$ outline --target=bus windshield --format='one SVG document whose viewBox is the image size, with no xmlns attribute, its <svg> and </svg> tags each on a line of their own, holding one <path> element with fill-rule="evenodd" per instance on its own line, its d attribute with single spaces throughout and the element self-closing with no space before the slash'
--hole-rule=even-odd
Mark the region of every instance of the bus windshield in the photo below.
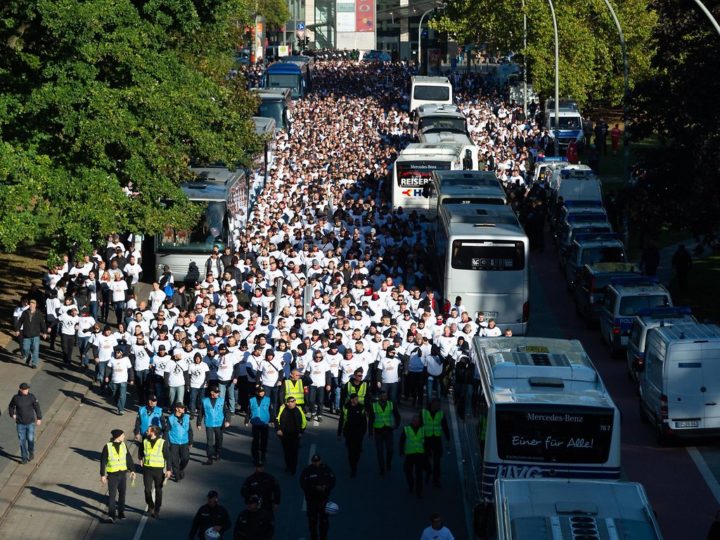
<svg viewBox="0 0 720 540">
<path fill-rule="evenodd" d="M 399 187 L 409 188 L 418 187 L 422 187 L 431 182 L 433 170 L 450 170 L 450 161 L 434 161 L 416 160 L 418 161 L 396 163 L 397 171 L 397 183 Z"/>
<path fill-rule="evenodd" d="M 207 204 L 206 210 L 201 218 L 192 230 L 179 230 L 170 228 L 165 230 L 158 238 L 158 251 L 165 252 L 195 252 L 206 253 L 211 251 L 213 245 L 225 238 L 225 220 L 226 206 L 224 201 L 213 201 L 211 202 L 198 202 L 194 204 Z"/>
<path fill-rule="evenodd" d="M 477 240 L 454 240 L 452 247 L 452 256 L 451 260 L 452 268 L 463 270 L 504 271 L 516 271 L 523 270 L 525 266 L 525 254 L 524 243 L 520 241 L 514 242 L 505 242 Z"/>
<path fill-rule="evenodd" d="M 298 75 L 288 74 L 268 74 L 267 81 L 268 82 L 267 86 L 273 88 L 289 88 L 293 89 L 293 95 L 300 91 L 300 78 Z"/>
<path fill-rule="evenodd" d="M 614 412 L 611 408 L 555 406 L 550 407 L 513 405 L 496 405 L 496 431 L 498 456 L 501 460 L 561 463 L 605 463 L 608 459 L 613 434 Z"/>
<path fill-rule="evenodd" d="M 418 130 L 424 133 L 439 132 L 444 132 L 467 133 L 466 122 L 464 118 L 454 118 L 445 116 L 441 117 L 427 117 L 423 116 L 418 122 Z"/>
<path fill-rule="evenodd" d="M 422 101 L 441 102 L 446 102 L 450 100 L 450 88 L 446 86 L 436 86 L 416 85 L 414 88 L 413 99 Z"/>
<path fill-rule="evenodd" d="M 284 108 L 284 103 L 280 101 L 261 101 L 259 108 L 259 112 L 258 116 L 266 118 L 270 118 L 274 119 L 278 128 L 286 128 L 285 120 L 283 112 Z"/>
<path fill-rule="evenodd" d="M 503 205 L 507 203 L 502 198 L 496 197 L 457 197 L 449 196 L 441 199 L 441 204 L 445 205 L 448 204 L 472 204 L 495 205 Z"/>
</svg>

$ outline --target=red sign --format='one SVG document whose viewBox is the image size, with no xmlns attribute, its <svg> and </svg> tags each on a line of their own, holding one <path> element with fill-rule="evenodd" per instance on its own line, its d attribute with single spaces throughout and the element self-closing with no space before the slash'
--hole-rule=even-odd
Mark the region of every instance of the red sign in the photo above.
<svg viewBox="0 0 720 540">
<path fill-rule="evenodd" d="M 355 4 L 356 16 L 356 32 L 373 32 L 375 29 L 375 9 L 374 0 L 356 0 Z"/>
</svg>

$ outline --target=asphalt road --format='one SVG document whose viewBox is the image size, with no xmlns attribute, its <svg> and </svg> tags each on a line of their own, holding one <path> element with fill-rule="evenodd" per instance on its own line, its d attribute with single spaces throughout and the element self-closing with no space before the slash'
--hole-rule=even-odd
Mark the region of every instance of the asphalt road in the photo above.
<svg viewBox="0 0 720 540">
<path fill-rule="evenodd" d="M 696 465 L 705 466 L 711 483 L 720 477 L 720 453 L 713 448 L 657 447 L 651 427 L 640 424 L 637 395 L 627 376 L 624 361 L 611 358 L 597 331 L 589 329 L 576 317 L 573 302 L 565 287 L 552 244 L 548 244 L 546 252 L 532 255 L 530 335 L 579 339 L 591 356 L 622 413 L 622 452 L 623 478 L 644 484 L 667 540 L 703 539 L 717 507 L 716 500 Z M 358 479 L 350 479 L 344 444 L 336 439 L 337 418 L 327 417 L 321 424 L 311 423 L 303 440 L 300 461 L 306 463 L 313 452 L 319 452 L 336 473 L 339 482 L 331 498 L 340 505 L 341 512 L 331 519 L 330 537 L 350 540 L 371 538 L 417 539 L 431 512 L 439 511 L 458 539 L 469 538 L 469 516 L 477 491 L 478 456 L 474 444 L 473 425 L 459 422 L 444 456 L 442 488 L 427 487 L 423 500 L 408 494 L 401 467 L 402 463 L 397 457 L 391 474 L 382 479 L 378 477 L 372 441 L 366 439 Z M 139 512 L 131 512 L 127 521 L 113 525 L 98 524 L 92 536 L 98 540 L 185 537 L 196 509 L 203 503 L 208 489 L 218 489 L 222 502 L 230 511 L 233 521 L 243 506 L 239 493 L 241 483 L 252 471 L 249 449 L 250 436 L 237 416 L 225 439 L 225 460 L 210 467 L 204 467 L 204 434 L 199 432 L 187 478 L 180 484 L 168 483 L 161 518 L 157 520 L 139 517 L 144 504 L 141 479 L 130 491 L 128 504 Z M 283 499 L 276 520 L 276 539 L 309 539 L 298 476 L 285 476 L 280 445 L 271 434 L 267 470 L 281 481 Z M 413 411 L 404 405 L 403 418 L 406 422 Z"/>
</svg>

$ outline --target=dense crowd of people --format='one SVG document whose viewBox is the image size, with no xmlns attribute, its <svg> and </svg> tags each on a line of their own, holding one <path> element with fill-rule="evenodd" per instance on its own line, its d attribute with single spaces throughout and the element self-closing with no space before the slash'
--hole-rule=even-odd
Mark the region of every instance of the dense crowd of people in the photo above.
<svg viewBox="0 0 720 540">
<path fill-rule="evenodd" d="M 317 61 L 312 93 L 295 103 L 291 129 L 278 132 L 275 163 L 267 183 L 251 211 L 246 229 L 234 231 L 231 244 L 216 246 L 195 280 L 181 282 L 166 271 L 154 284 L 148 299 L 136 299 L 134 289 L 142 277 L 141 254 L 133 251 L 128 238 L 113 236 L 99 252 L 49 271 L 42 289 L 33 289 L 15 313 L 23 357 L 34 367 L 38 364 L 37 343 L 47 332 L 52 349 L 59 334 L 65 363 L 72 363 L 78 346 L 80 364 L 88 369 L 94 359 L 94 381 L 112 396 L 119 415 L 125 412 L 128 386 L 135 386 L 135 402 L 142 407 L 135 434 L 144 441 L 168 432 L 168 423 L 151 421 L 157 409 L 181 420 L 186 413 L 208 436 L 208 465 L 221 457 L 222 431 L 234 414 L 244 414 L 253 434 L 252 458 L 261 465 L 266 458 L 268 429 L 275 428 L 282 440 L 287 472 L 294 475 L 298 448 L 292 438 L 304 430 L 308 417 L 320 422 L 330 414 L 339 415 L 338 435 L 344 436 L 353 475 L 357 470 L 358 445 L 366 431 L 375 432 L 380 473 L 391 465 L 394 429 L 401 427 L 397 409 L 403 399 L 418 413 L 400 435 L 409 487 L 422 495 L 422 481 L 417 479 L 420 452 L 439 486 L 440 440 L 448 435 L 438 399 L 453 391 L 461 420 L 478 387 L 468 349 L 474 335 L 499 336 L 504 331 L 478 313 L 468 313 L 461 298 L 442 299 L 435 289 L 432 261 L 425 251 L 432 225 L 419 215 L 392 208 L 389 199 L 392 163 L 400 150 L 413 139 L 407 93 L 414 67 L 408 63 L 365 64 L 350 60 Z M 457 105 L 467 114 L 470 134 L 480 148 L 481 168 L 497 171 L 518 210 L 528 214 L 528 182 L 533 160 L 546 149 L 548 134 L 523 117 L 521 107 L 508 103 L 477 74 L 453 75 Z M 167 455 L 167 475 L 181 481 L 186 461 L 180 451 Z M 120 452 L 123 436 L 115 431 L 108 452 Z M 315 515 L 313 538 L 323 537 L 324 520 Z M 244 71 L 250 85 L 261 80 L 255 66 Z M 37 324 L 36 308 L 45 307 L 45 320 Z M 153 443 L 144 450 L 161 461 Z"/>
</svg>

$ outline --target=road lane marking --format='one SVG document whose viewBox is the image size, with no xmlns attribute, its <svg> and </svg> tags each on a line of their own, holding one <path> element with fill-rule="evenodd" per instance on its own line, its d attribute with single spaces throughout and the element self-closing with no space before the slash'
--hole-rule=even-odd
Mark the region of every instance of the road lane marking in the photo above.
<svg viewBox="0 0 720 540">
<path fill-rule="evenodd" d="M 148 515 L 144 514 L 141 518 L 139 522 L 138 526 L 133 537 L 133 540 L 139 540 L 142 536 L 145 526 L 148 520 Z"/>
<path fill-rule="evenodd" d="M 449 411 L 453 433 L 453 439 L 456 450 L 456 461 L 458 469 L 460 488 L 462 496 L 467 534 L 467 538 L 474 538 L 471 525 L 470 516 L 471 512 L 468 511 L 468 502 L 466 498 L 464 478 L 463 453 L 459 433 L 459 429 L 455 411 L 455 404 L 454 395 L 451 395 L 449 401 L 450 406 Z"/>
<path fill-rule="evenodd" d="M 720 503 L 720 485 L 698 449 L 695 447 L 687 447 L 686 450 L 695 464 L 702 477 L 718 503 Z"/>
<path fill-rule="evenodd" d="M 312 457 L 316 452 L 316 443 L 312 443 L 310 447 L 310 449 L 307 464 L 309 465 L 311 462 Z M 304 495 L 302 504 L 301 509 L 302 513 L 307 511 L 306 501 Z M 137 540 L 139 539 L 134 539 Z"/>
</svg>

